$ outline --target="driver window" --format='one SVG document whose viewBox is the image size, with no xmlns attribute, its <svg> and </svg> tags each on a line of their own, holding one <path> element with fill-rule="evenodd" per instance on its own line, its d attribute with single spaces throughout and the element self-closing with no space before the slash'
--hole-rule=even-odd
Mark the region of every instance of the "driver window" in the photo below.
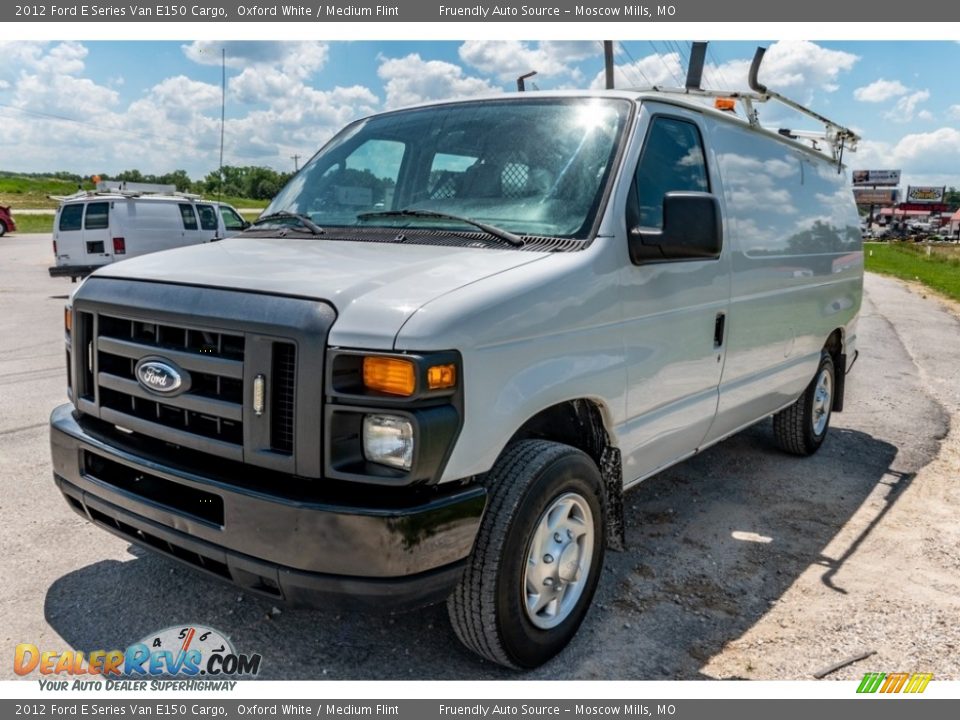
<svg viewBox="0 0 960 720">
<path fill-rule="evenodd" d="M 328 168 L 321 179 L 319 205 L 327 210 L 339 210 L 357 212 L 391 209 L 405 149 L 404 143 L 391 140 L 374 139 L 363 143 L 340 162 Z"/>
<path fill-rule="evenodd" d="M 669 191 L 709 191 L 709 184 L 702 142 L 698 128 L 691 122 L 669 117 L 655 117 L 652 121 L 635 175 L 636 200 L 639 211 L 639 224 L 644 227 L 662 228 L 663 216 L 663 196 Z"/>
</svg>

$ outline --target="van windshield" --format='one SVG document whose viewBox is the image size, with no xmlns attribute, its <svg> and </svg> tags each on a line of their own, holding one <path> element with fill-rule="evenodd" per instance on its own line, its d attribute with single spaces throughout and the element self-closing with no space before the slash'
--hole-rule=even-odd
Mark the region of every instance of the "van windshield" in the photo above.
<svg viewBox="0 0 960 720">
<path fill-rule="evenodd" d="M 531 98 L 457 103 L 385 114 L 355 123 L 336 136 L 284 187 L 262 215 L 288 212 L 304 215 L 323 228 L 344 227 L 454 228 L 461 231 L 476 231 L 456 219 L 417 214 L 391 215 L 389 211 L 418 210 L 469 218 L 518 235 L 582 238 L 590 233 L 623 136 L 630 107 L 625 100 L 586 98 Z"/>
</svg>

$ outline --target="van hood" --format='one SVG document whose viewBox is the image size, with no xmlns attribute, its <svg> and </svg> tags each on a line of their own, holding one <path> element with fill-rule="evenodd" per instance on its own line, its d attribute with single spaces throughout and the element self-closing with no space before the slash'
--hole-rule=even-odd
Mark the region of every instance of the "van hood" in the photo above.
<svg viewBox="0 0 960 720">
<path fill-rule="evenodd" d="M 543 259 L 551 253 L 486 248 L 329 240 L 318 238 L 236 238 L 141 256 L 103 267 L 93 274 L 97 277 L 194 285 L 327 300 L 339 313 L 330 335 L 331 345 L 391 350 L 397 332 L 406 320 L 424 304 L 454 290 L 487 277 Z"/>
</svg>

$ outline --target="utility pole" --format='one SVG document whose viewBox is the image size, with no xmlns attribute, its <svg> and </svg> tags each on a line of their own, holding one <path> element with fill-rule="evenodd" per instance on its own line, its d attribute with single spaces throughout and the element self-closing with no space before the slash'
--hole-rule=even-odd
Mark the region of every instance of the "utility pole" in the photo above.
<svg viewBox="0 0 960 720">
<path fill-rule="evenodd" d="M 298 162 L 301 155 L 297 154 L 293 155 L 289 157 L 294 161 L 295 165 L 295 172 L 298 172 Z"/>
</svg>

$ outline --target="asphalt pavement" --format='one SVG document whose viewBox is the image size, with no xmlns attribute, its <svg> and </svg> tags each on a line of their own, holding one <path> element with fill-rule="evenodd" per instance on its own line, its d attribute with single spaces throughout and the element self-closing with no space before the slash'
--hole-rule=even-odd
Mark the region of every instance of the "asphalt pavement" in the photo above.
<svg viewBox="0 0 960 720">
<path fill-rule="evenodd" d="M 531 679 L 652 679 L 712 677 L 707 664 L 761 622 L 803 573 L 823 561 L 825 551 L 891 476 L 910 479 L 936 458 L 954 413 L 960 412 L 960 382 L 941 338 L 959 327 L 941 307 L 925 318 L 906 311 L 893 281 L 868 277 L 866 309 L 861 319 L 862 354 L 848 384 L 847 411 L 834 417 L 831 435 L 817 456 L 801 460 L 774 450 L 769 420 L 643 483 L 626 497 L 628 549 L 609 554 L 595 604 L 575 641 L 557 659 L 524 677 Z M 0 530 L 0 605 L 3 609 L 3 648 L 25 641 L 50 650 L 121 648 L 169 625 L 200 623 L 223 631 L 241 652 L 263 653 L 262 677 L 273 679 L 508 679 L 516 676 L 476 658 L 458 645 L 442 605 L 406 615 L 291 609 L 246 594 L 97 529 L 70 510 L 51 481 L 47 422 L 51 409 L 66 401 L 62 306 L 73 284 L 46 275 L 52 256 L 50 235 L 16 235 L 0 239 Z M 807 637 L 796 650 L 806 664 L 788 665 L 776 679 L 807 678 L 804 668 L 830 661 L 830 643 Z M 777 540 L 768 544 L 738 541 L 733 530 L 767 532 Z M 865 520 L 873 533 L 883 533 L 883 517 Z M 10 663 L 3 664 L 0 677 L 14 677 Z M 862 593 L 883 593 L 869 585 Z"/>
</svg>

